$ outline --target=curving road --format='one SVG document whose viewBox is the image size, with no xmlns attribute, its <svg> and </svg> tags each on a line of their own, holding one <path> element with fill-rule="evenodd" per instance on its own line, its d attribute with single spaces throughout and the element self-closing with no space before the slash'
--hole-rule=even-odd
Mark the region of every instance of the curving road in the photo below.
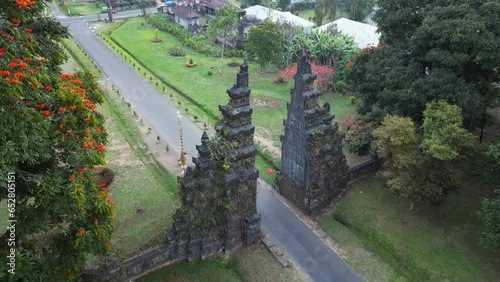
<svg viewBox="0 0 500 282">
<path fill-rule="evenodd" d="M 308 280 L 321 282 L 334 281 L 364 281 L 362 277 L 349 266 L 320 239 L 288 208 L 267 188 L 259 184 L 257 197 L 258 209 L 261 215 L 263 228 L 275 242 L 288 256 L 293 262 L 305 275 Z M 120 90 L 122 94 L 145 118 L 159 133 L 164 140 L 179 151 L 180 145 L 177 126 L 176 109 L 159 93 L 154 89 L 133 70 L 102 43 L 94 35 L 81 19 L 70 18 L 62 19 L 60 21 L 69 25 L 71 33 L 81 46 Z M 200 143 L 200 139 L 202 134 L 201 130 L 187 119 L 183 119 L 182 123 L 186 150 L 191 151 L 190 160 L 196 150 L 195 145 Z"/>
</svg>

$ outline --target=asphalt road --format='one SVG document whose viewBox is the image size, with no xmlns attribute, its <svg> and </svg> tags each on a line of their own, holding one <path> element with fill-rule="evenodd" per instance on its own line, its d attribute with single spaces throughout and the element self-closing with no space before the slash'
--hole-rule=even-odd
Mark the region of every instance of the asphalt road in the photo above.
<svg viewBox="0 0 500 282">
<path fill-rule="evenodd" d="M 330 281 L 365 281 L 327 246 L 289 209 L 271 192 L 259 185 L 257 201 L 262 220 L 262 226 L 276 243 L 311 281 L 325 282 Z M 81 46 L 120 90 L 122 94 L 145 118 L 159 133 L 163 139 L 179 152 L 180 144 L 177 125 L 176 110 L 163 96 L 150 86 L 133 70 L 102 43 L 95 36 L 82 20 L 64 19 L 74 37 Z M 182 124 L 186 149 L 190 151 L 189 160 L 196 152 L 195 145 L 200 143 L 200 139 L 202 134 L 201 130 L 187 119 L 183 118 Z"/>
</svg>

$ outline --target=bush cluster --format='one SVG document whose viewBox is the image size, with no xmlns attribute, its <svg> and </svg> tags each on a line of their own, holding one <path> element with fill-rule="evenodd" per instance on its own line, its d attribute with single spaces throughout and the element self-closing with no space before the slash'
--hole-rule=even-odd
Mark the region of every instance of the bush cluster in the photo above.
<svg viewBox="0 0 500 282">
<path fill-rule="evenodd" d="M 190 33 L 182 27 L 177 26 L 166 18 L 155 15 L 149 15 L 147 19 L 149 23 L 153 24 L 157 28 L 162 31 L 164 31 L 172 35 L 182 42 L 185 46 L 189 47 L 198 52 L 205 55 L 210 56 L 219 56 L 218 48 L 203 35 L 197 35 Z"/>
<path fill-rule="evenodd" d="M 368 153 L 370 148 L 370 143 L 372 139 L 371 134 L 373 130 L 373 124 L 365 122 L 353 115 L 346 115 L 343 119 L 341 123 L 342 130 L 345 134 L 345 141 L 349 150 L 352 154 L 359 155 L 363 155 Z"/>
<path fill-rule="evenodd" d="M 174 46 L 170 49 L 169 55 L 170 54 L 172 56 L 178 57 L 182 57 L 186 55 L 185 50 L 181 48 L 176 45 Z"/>
</svg>

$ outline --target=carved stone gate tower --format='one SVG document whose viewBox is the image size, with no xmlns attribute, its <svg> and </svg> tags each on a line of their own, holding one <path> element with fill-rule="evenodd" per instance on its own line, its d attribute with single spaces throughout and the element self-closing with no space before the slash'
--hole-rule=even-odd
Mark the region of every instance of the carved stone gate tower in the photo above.
<svg viewBox="0 0 500 282">
<path fill-rule="evenodd" d="M 311 66 L 300 50 L 297 66 L 297 72 L 294 77 L 295 86 L 291 91 L 291 102 L 287 105 L 288 117 L 284 122 L 285 132 L 281 138 L 282 144 L 282 154 L 281 169 L 275 180 L 274 186 L 279 192 L 297 205 L 308 215 L 317 215 L 345 190 L 348 178 L 348 167 L 342 151 L 342 136 L 338 130 L 338 123 L 331 123 L 334 117 L 329 113 L 330 107 L 328 103 L 322 107 L 317 103 L 321 94 L 313 88 L 313 83 L 316 78 L 311 72 Z"/>
<path fill-rule="evenodd" d="M 200 155 L 192 160 L 196 167 L 186 169 L 184 177 L 178 179 L 180 187 L 181 208 L 177 208 L 172 228 L 168 231 L 167 242 L 174 250 L 173 257 L 180 259 L 185 258 L 189 260 L 202 259 L 221 251 L 230 252 L 242 246 L 246 246 L 254 243 L 260 233 L 260 218 L 257 213 L 256 202 L 256 195 L 258 171 L 255 167 L 256 150 L 253 142 L 254 128 L 251 122 L 252 109 L 249 102 L 250 90 L 248 83 L 248 65 L 246 61 L 240 68 L 235 86 L 227 90 L 230 100 L 228 104 L 219 108 L 223 115 L 223 119 L 216 124 L 216 137 L 210 140 L 205 132 L 201 140 L 202 144 L 196 147 Z"/>
</svg>

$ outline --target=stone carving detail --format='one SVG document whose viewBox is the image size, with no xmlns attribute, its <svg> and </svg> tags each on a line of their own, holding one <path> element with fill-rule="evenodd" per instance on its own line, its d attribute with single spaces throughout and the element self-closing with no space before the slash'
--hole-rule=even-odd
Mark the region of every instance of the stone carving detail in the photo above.
<svg viewBox="0 0 500 282">
<path fill-rule="evenodd" d="M 329 113 L 330 105 L 319 106 L 318 101 L 321 94 L 313 88 L 313 82 L 317 77 L 312 74 L 310 65 L 301 51 L 299 53 L 297 72 L 294 77 L 295 85 L 291 92 L 291 102 L 287 105 L 288 117 L 284 120 L 285 134 L 281 137 L 282 145 L 282 156 L 281 169 L 275 180 L 274 185 L 278 191 L 297 205 L 308 215 L 317 215 L 332 203 L 334 199 L 342 194 L 346 187 L 348 178 L 348 167 L 342 151 L 342 136 L 338 129 L 338 123 L 331 123 L 334 117 Z"/>
<path fill-rule="evenodd" d="M 183 177 L 178 178 L 180 189 L 181 206 L 173 216 L 174 222 L 167 235 L 167 244 L 172 248 L 173 257 L 179 259 L 186 258 L 190 261 L 204 258 L 221 251 L 230 252 L 242 246 L 247 246 L 254 243 L 260 233 L 260 217 L 257 213 L 256 202 L 256 193 L 258 172 L 255 166 L 256 149 L 253 142 L 254 128 L 251 122 L 252 108 L 249 103 L 249 98 L 251 91 L 248 85 L 248 64 L 246 60 L 240 67 L 235 86 L 227 90 L 230 100 L 228 104 L 218 107 L 224 116 L 216 125 L 216 137 L 210 141 L 205 131 L 201 139 L 201 145 L 197 146 L 199 156 L 193 159 L 194 167 L 189 167 Z"/>
</svg>

